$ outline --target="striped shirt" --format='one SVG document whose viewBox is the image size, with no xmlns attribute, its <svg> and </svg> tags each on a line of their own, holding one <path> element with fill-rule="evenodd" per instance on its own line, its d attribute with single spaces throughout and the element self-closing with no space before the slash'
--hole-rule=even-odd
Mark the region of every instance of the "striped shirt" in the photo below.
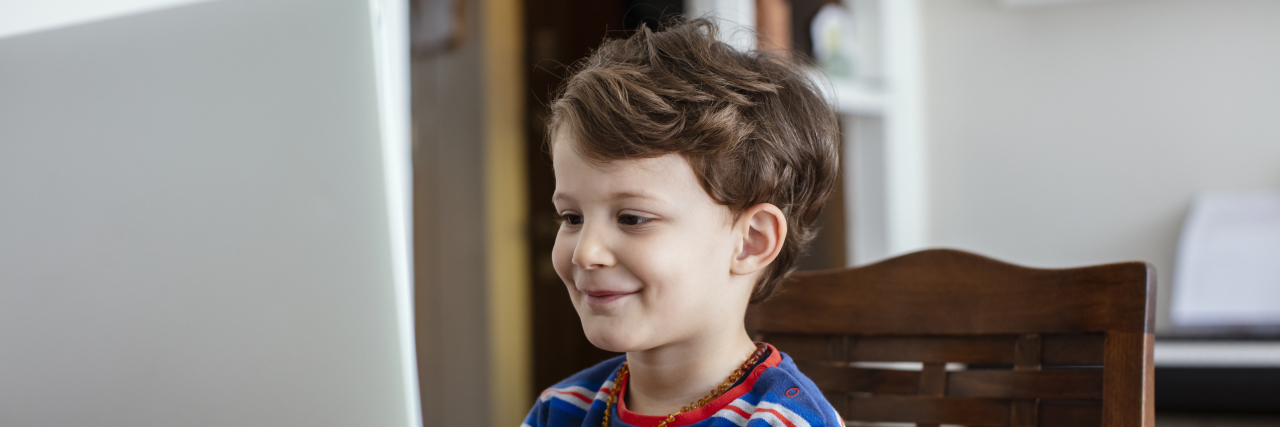
<svg viewBox="0 0 1280 427">
<path fill-rule="evenodd" d="M 671 426 L 744 427 L 843 427 L 843 422 L 812 381 L 800 372 L 790 357 L 769 345 L 768 357 L 757 365 L 744 380 L 708 404 L 693 411 L 677 414 Z M 601 426 L 603 419 L 606 401 L 625 356 L 619 356 L 582 371 L 546 390 L 539 397 L 521 427 L 536 427 Z M 650 427 L 658 425 L 665 417 L 638 414 L 628 410 L 619 398 L 610 414 L 610 426 L 635 427 Z"/>
</svg>

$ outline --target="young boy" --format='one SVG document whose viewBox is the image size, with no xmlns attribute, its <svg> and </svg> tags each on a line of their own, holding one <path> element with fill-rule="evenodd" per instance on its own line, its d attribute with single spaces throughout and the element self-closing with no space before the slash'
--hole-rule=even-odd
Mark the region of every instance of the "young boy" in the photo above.
<svg viewBox="0 0 1280 427">
<path fill-rule="evenodd" d="M 562 222 L 553 251 L 554 268 L 563 280 L 590 342 L 605 350 L 627 353 L 578 373 L 542 393 L 525 421 L 525 426 L 842 426 L 839 416 L 787 355 L 764 343 L 753 343 L 744 327 L 747 304 L 764 300 L 776 291 L 813 235 L 811 226 L 831 190 L 838 166 L 836 118 L 815 87 L 794 65 L 759 52 L 743 53 L 715 40 L 716 26 L 707 20 L 694 20 L 659 33 L 644 29 L 628 39 L 607 41 L 579 65 L 553 104 L 548 136 L 557 184 L 553 201 Z"/>
</svg>

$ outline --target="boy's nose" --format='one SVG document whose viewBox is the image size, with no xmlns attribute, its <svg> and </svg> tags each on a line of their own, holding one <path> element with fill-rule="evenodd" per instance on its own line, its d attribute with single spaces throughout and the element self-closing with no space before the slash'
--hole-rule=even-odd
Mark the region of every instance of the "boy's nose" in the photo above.
<svg viewBox="0 0 1280 427">
<path fill-rule="evenodd" d="M 572 263 L 579 268 L 590 270 L 608 267 L 613 265 L 615 261 L 613 255 L 598 232 L 591 231 L 589 227 L 585 227 L 576 246 L 573 254 Z"/>
</svg>

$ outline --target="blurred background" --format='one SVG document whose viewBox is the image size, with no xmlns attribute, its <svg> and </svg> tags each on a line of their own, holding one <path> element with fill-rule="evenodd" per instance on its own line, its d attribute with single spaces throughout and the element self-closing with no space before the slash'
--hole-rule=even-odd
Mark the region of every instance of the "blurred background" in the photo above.
<svg viewBox="0 0 1280 427">
<path fill-rule="evenodd" d="M 518 425 L 541 389 L 612 355 L 590 346 L 549 259 L 556 231 L 550 197 L 555 183 L 543 145 L 548 103 L 571 66 L 607 38 L 625 37 L 644 24 L 656 29 L 673 16 L 712 16 L 720 21 L 725 41 L 740 49 L 777 50 L 806 65 L 842 119 L 841 183 L 820 220 L 821 232 L 802 269 L 856 266 L 928 247 L 954 247 L 1025 266 L 1054 268 L 1142 259 L 1157 269 L 1156 422 L 1157 426 L 1280 426 L 1280 119 L 1280 2 L 1269 0 L 151 0 L 51 1 L 0 1 L 0 425 Z"/>
</svg>

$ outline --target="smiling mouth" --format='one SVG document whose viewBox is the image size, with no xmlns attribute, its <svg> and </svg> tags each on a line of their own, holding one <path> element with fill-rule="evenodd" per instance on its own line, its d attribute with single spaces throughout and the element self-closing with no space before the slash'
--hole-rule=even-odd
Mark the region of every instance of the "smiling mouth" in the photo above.
<svg viewBox="0 0 1280 427">
<path fill-rule="evenodd" d="M 586 298 L 586 302 L 591 305 L 601 305 L 609 303 L 630 295 L 633 295 L 639 291 L 628 292 L 618 291 L 595 291 L 591 292 L 583 292 Z"/>
</svg>

